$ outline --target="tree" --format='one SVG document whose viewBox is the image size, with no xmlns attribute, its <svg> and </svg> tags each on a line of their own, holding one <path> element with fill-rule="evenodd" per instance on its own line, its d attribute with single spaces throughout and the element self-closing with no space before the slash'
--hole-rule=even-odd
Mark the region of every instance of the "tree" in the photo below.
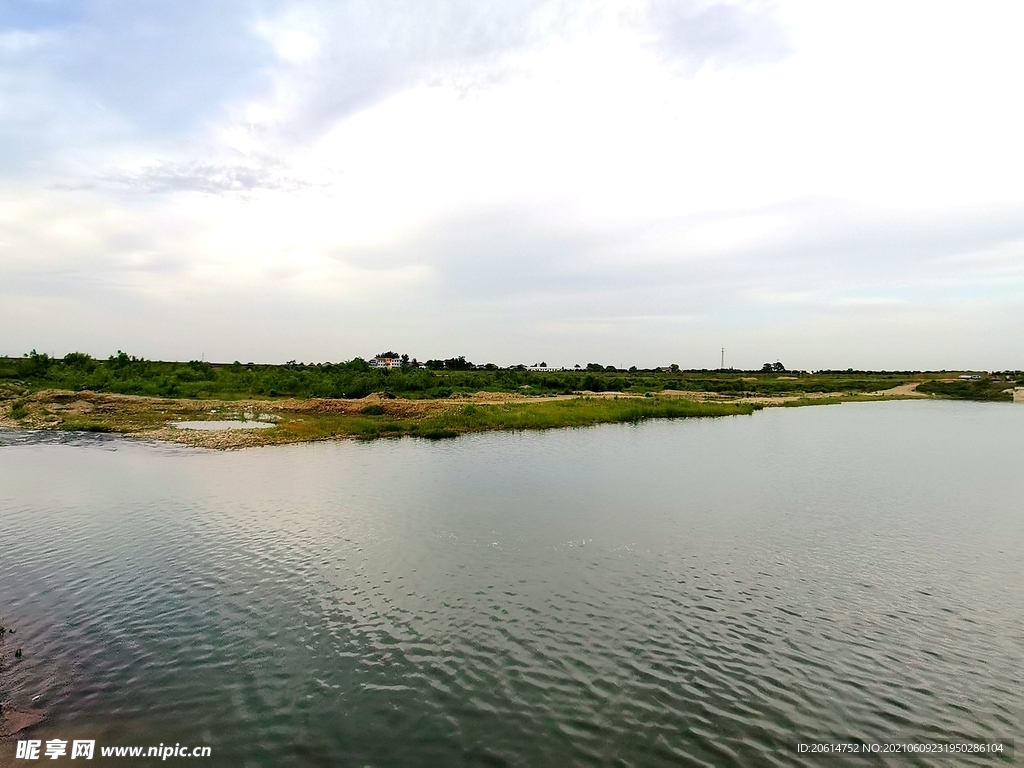
<svg viewBox="0 0 1024 768">
<path fill-rule="evenodd" d="M 674 363 L 670 365 L 670 370 L 674 373 L 678 373 L 680 369 L 678 364 Z"/>
<path fill-rule="evenodd" d="M 774 372 L 784 372 L 787 370 L 781 362 L 777 361 L 771 367 Z"/>
<path fill-rule="evenodd" d="M 65 365 L 77 367 L 88 367 L 93 360 L 91 356 L 85 353 L 79 352 L 70 352 L 63 357 L 63 362 Z"/>
<path fill-rule="evenodd" d="M 24 354 L 18 365 L 19 375 L 26 377 L 36 376 L 45 374 L 54 360 L 45 353 L 40 354 L 34 348 L 31 352 Z"/>
</svg>

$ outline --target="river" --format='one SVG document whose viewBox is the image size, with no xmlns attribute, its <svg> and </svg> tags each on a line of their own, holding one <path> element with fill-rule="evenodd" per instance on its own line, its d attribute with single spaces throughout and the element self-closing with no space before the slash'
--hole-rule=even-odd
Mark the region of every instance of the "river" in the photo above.
<svg viewBox="0 0 1024 768">
<path fill-rule="evenodd" d="M 209 745 L 209 766 L 608 766 L 820 764 L 793 752 L 798 741 L 1013 738 L 1024 726 L 1024 414 L 1020 405 L 902 401 L 764 410 L 752 416 L 666 421 L 531 433 L 487 433 L 434 442 L 414 439 L 341 441 L 217 452 L 112 437 L 0 431 L 0 616 L 17 631 L 3 640 L 0 700 L 49 713 L 29 738 L 92 739 L 99 745 Z M 11 740 L 0 742 L 0 764 L 20 764 Z"/>
</svg>

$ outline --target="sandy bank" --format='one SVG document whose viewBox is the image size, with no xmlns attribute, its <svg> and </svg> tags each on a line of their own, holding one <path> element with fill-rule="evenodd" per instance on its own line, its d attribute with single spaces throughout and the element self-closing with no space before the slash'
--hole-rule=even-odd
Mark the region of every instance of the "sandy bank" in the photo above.
<svg viewBox="0 0 1024 768">
<path fill-rule="evenodd" d="M 207 399 L 179 399 L 85 391 L 43 390 L 19 398 L 20 418 L 12 418 L 13 409 L 0 401 L 0 427 L 112 432 L 138 438 L 174 442 L 196 447 L 228 449 L 349 437 L 369 437 L 417 434 L 424 436 L 450 436 L 454 432 L 509 428 L 533 428 L 532 423 L 553 424 L 548 417 L 536 422 L 475 417 L 464 410 L 470 406 L 503 408 L 580 400 L 605 403 L 615 400 L 651 403 L 685 400 L 708 405 L 778 406 L 828 401 L 862 400 L 886 397 L 922 397 L 915 393 L 916 382 L 878 392 L 854 394 L 838 392 L 739 396 L 710 391 L 666 390 L 654 396 L 616 391 L 536 396 L 514 393 L 480 391 L 472 394 L 456 394 L 444 399 L 405 399 L 377 393 L 359 399 L 293 398 L 223 400 Z M 274 423 L 275 428 L 253 429 L 200 430 L 176 428 L 176 421 L 237 421 L 245 418 Z M 615 409 L 600 408 L 601 415 L 573 416 L 591 424 L 622 418 L 610 415 Z M 506 427 L 508 423 L 528 425 L 523 427 Z"/>
<path fill-rule="evenodd" d="M 889 389 L 872 392 L 871 395 L 882 396 L 887 396 L 894 395 L 912 397 L 929 397 L 929 395 L 923 393 L 917 392 L 917 387 L 924 382 L 912 382 L 897 386 Z"/>
<path fill-rule="evenodd" d="M 0 716 L 0 738 L 9 738 L 43 721 L 47 715 L 43 712 L 36 710 L 23 710 L 5 706 Z"/>
</svg>

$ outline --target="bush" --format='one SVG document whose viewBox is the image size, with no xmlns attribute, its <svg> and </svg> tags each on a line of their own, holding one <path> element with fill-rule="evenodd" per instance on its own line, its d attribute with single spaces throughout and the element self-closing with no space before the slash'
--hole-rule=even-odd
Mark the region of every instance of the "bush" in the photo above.
<svg viewBox="0 0 1024 768">
<path fill-rule="evenodd" d="M 374 390 L 374 381 L 370 375 L 360 375 L 353 380 L 345 389 L 345 395 L 349 398 L 359 398 L 364 397 L 369 394 Z"/>
<path fill-rule="evenodd" d="M 933 394 L 955 399 L 962 399 L 982 401 L 1008 401 L 1013 399 L 1012 393 L 1002 391 L 1006 388 L 1004 382 L 994 382 L 988 378 L 983 380 L 958 381 L 954 382 L 932 381 L 918 386 L 917 391 L 922 393 Z"/>
</svg>

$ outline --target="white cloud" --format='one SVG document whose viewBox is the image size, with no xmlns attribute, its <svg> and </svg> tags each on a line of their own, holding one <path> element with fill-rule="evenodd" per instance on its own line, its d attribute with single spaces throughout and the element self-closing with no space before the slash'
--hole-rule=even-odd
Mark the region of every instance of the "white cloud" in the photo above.
<svg viewBox="0 0 1024 768">
<path fill-rule="evenodd" d="M 252 312 L 273 312 L 281 329 L 237 356 L 288 359 L 300 356 L 352 356 L 380 343 L 401 343 L 421 357 L 463 353 L 504 363 L 563 354 L 651 365 L 726 343 L 754 365 L 780 356 L 756 345 L 783 349 L 805 367 L 892 364 L 888 351 L 871 362 L 872 338 L 884 326 L 911 359 L 943 316 L 986 333 L 997 306 L 1008 324 L 1004 340 L 980 345 L 966 332 L 952 334 L 946 365 L 1014 366 L 1012 334 L 1024 321 L 1011 307 L 1024 298 L 1024 150 L 1017 136 L 1023 109 L 1014 95 L 1024 52 L 1012 37 L 1022 14 L 1017 5 L 989 5 L 966 14 L 955 7 L 907 4 L 522 2 L 500 6 L 409 4 L 400 11 L 365 2 L 270 4 L 258 18 L 240 6 L 196 11 L 198 20 L 168 19 L 150 45 L 160 49 L 131 83 L 100 60 L 86 75 L 70 74 L 69 64 L 105 40 L 126 40 L 128 56 L 139 55 L 141 26 L 99 17 L 57 59 L 48 43 L 63 31 L 0 32 L 0 50 L 21 62 L 5 73 L 8 150 L 0 152 L 0 234 L 0 294 L 20 302 L 96 301 L 82 322 L 109 329 L 102 315 L 143 300 L 185 311 L 196 302 L 248 302 Z M 61 336 L 31 321 L 0 337 L 8 353 L 39 346 L 34 334 Z M 143 304 L 135 328 L 169 344 L 161 314 Z M 202 312 L 205 332 L 238 341 L 232 321 Z M 194 56 L 178 57 L 188 31 L 201 21 L 218 33 L 196 32 Z M 164 84 L 170 103 L 189 106 L 171 120 L 152 97 Z M 319 354 L 308 324 L 337 326 Z M 205 73 L 191 101 L 186 83 Z M 97 330 L 110 349 L 124 343 Z"/>
<path fill-rule="evenodd" d="M 22 54 L 37 48 L 45 41 L 42 35 L 18 29 L 9 30 L 0 31 L 0 54 L 9 55 L 15 55 Z"/>
<path fill-rule="evenodd" d="M 261 20 L 254 25 L 254 32 L 259 36 L 269 41 L 273 48 L 276 55 L 281 61 L 291 64 L 300 64 L 310 62 L 321 53 L 321 43 L 317 36 L 309 31 L 294 27 L 289 24 L 289 19 L 272 21 Z"/>
</svg>

